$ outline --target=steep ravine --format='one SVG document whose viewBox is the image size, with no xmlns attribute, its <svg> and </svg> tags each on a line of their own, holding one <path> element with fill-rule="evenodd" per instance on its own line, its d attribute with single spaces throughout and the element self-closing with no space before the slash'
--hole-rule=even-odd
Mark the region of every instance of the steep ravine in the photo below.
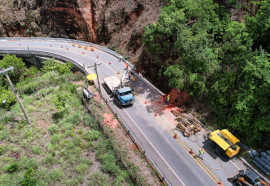
<svg viewBox="0 0 270 186">
<path fill-rule="evenodd" d="M 161 11 L 162 3 L 160 0 L 87 0 L 12 0 L 2 0 L 0 3 L 0 36 L 8 37 L 19 36 L 35 37 L 40 36 L 57 37 L 83 40 L 105 45 L 115 50 L 125 56 L 129 56 L 131 61 L 137 61 L 142 49 L 142 36 L 144 27 L 156 21 Z"/>
</svg>

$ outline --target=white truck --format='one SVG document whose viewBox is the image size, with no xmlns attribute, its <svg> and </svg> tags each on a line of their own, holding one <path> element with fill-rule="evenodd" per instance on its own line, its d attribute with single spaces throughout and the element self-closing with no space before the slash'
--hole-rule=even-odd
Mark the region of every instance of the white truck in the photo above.
<svg viewBox="0 0 270 186">
<path fill-rule="evenodd" d="M 117 76 L 112 76 L 104 78 L 104 82 L 105 88 L 109 90 L 111 94 L 115 97 L 116 101 L 122 106 L 127 105 L 132 105 L 134 102 L 134 96 L 133 96 L 131 88 L 127 86 L 124 86 L 123 83 L 122 84 L 125 75 L 125 73 L 122 78 L 122 82 Z"/>
</svg>

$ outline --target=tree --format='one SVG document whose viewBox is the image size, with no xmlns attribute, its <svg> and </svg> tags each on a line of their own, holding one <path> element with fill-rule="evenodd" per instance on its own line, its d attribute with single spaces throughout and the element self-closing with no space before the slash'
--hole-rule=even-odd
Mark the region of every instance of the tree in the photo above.
<svg viewBox="0 0 270 186">
<path fill-rule="evenodd" d="M 259 7 L 259 9 L 255 16 L 252 17 L 248 16 L 245 17 L 246 21 L 247 29 L 254 41 L 254 48 L 260 49 L 259 48 L 261 45 L 266 51 L 270 52 L 270 5 L 270 1 L 268 0 L 263 0 L 259 2 L 256 2 Z"/>
<path fill-rule="evenodd" d="M 24 73 L 26 70 L 25 64 L 22 59 L 23 58 L 19 58 L 14 55 L 3 55 L 3 59 L 1 60 L 0 61 L 0 68 L 4 68 L 3 69 L 7 68 L 11 66 L 14 66 L 14 71 L 9 73 L 10 77 L 13 83 L 14 81 L 15 83 L 19 81 L 21 77 Z"/>
<path fill-rule="evenodd" d="M 262 49 L 259 51 L 255 51 L 253 57 L 248 61 L 241 74 L 239 79 L 243 80 L 242 81 L 241 85 L 240 85 L 236 100 L 232 107 L 229 120 L 229 126 L 237 129 L 242 135 L 246 137 L 246 141 L 251 145 L 256 146 L 263 143 L 265 147 L 270 147 L 270 139 L 264 137 L 269 135 L 270 129 L 270 114 L 270 101 L 269 97 L 270 93 L 270 69 L 269 54 Z"/>
</svg>

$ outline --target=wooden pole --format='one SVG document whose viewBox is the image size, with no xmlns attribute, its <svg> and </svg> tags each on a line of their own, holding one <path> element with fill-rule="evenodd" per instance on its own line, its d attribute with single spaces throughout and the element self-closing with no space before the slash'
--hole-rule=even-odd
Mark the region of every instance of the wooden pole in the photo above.
<svg viewBox="0 0 270 186">
<path fill-rule="evenodd" d="M 18 101 L 22 111 L 29 125 L 30 124 L 31 126 L 31 123 L 27 114 L 24 107 L 23 106 L 21 101 L 18 95 L 16 90 L 13 85 L 7 73 L 4 73 L 12 89 L 12 90 L 14 93 L 16 97 L 17 101 Z"/>
<path fill-rule="evenodd" d="M 99 88 L 99 92 L 101 95 L 100 83 L 98 74 L 97 65 L 95 62 L 95 69 L 97 76 L 98 84 Z"/>
</svg>

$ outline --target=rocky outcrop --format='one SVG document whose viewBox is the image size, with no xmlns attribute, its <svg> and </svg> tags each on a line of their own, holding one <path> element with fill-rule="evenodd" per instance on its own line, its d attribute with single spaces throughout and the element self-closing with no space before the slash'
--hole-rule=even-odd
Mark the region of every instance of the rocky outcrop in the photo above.
<svg viewBox="0 0 270 186">
<path fill-rule="evenodd" d="M 106 45 L 111 48 L 124 55 L 129 56 L 135 61 L 142 48 L 142 35 L 145 26 L 156 21 L 161 11 L 162 4 L 160 0 L 74 0 L 0 0 L 0 35 L 9 37 L 18 36 L 40 36 L 59 37 L 76 39 L 88 41 Z"/>
</svg>

